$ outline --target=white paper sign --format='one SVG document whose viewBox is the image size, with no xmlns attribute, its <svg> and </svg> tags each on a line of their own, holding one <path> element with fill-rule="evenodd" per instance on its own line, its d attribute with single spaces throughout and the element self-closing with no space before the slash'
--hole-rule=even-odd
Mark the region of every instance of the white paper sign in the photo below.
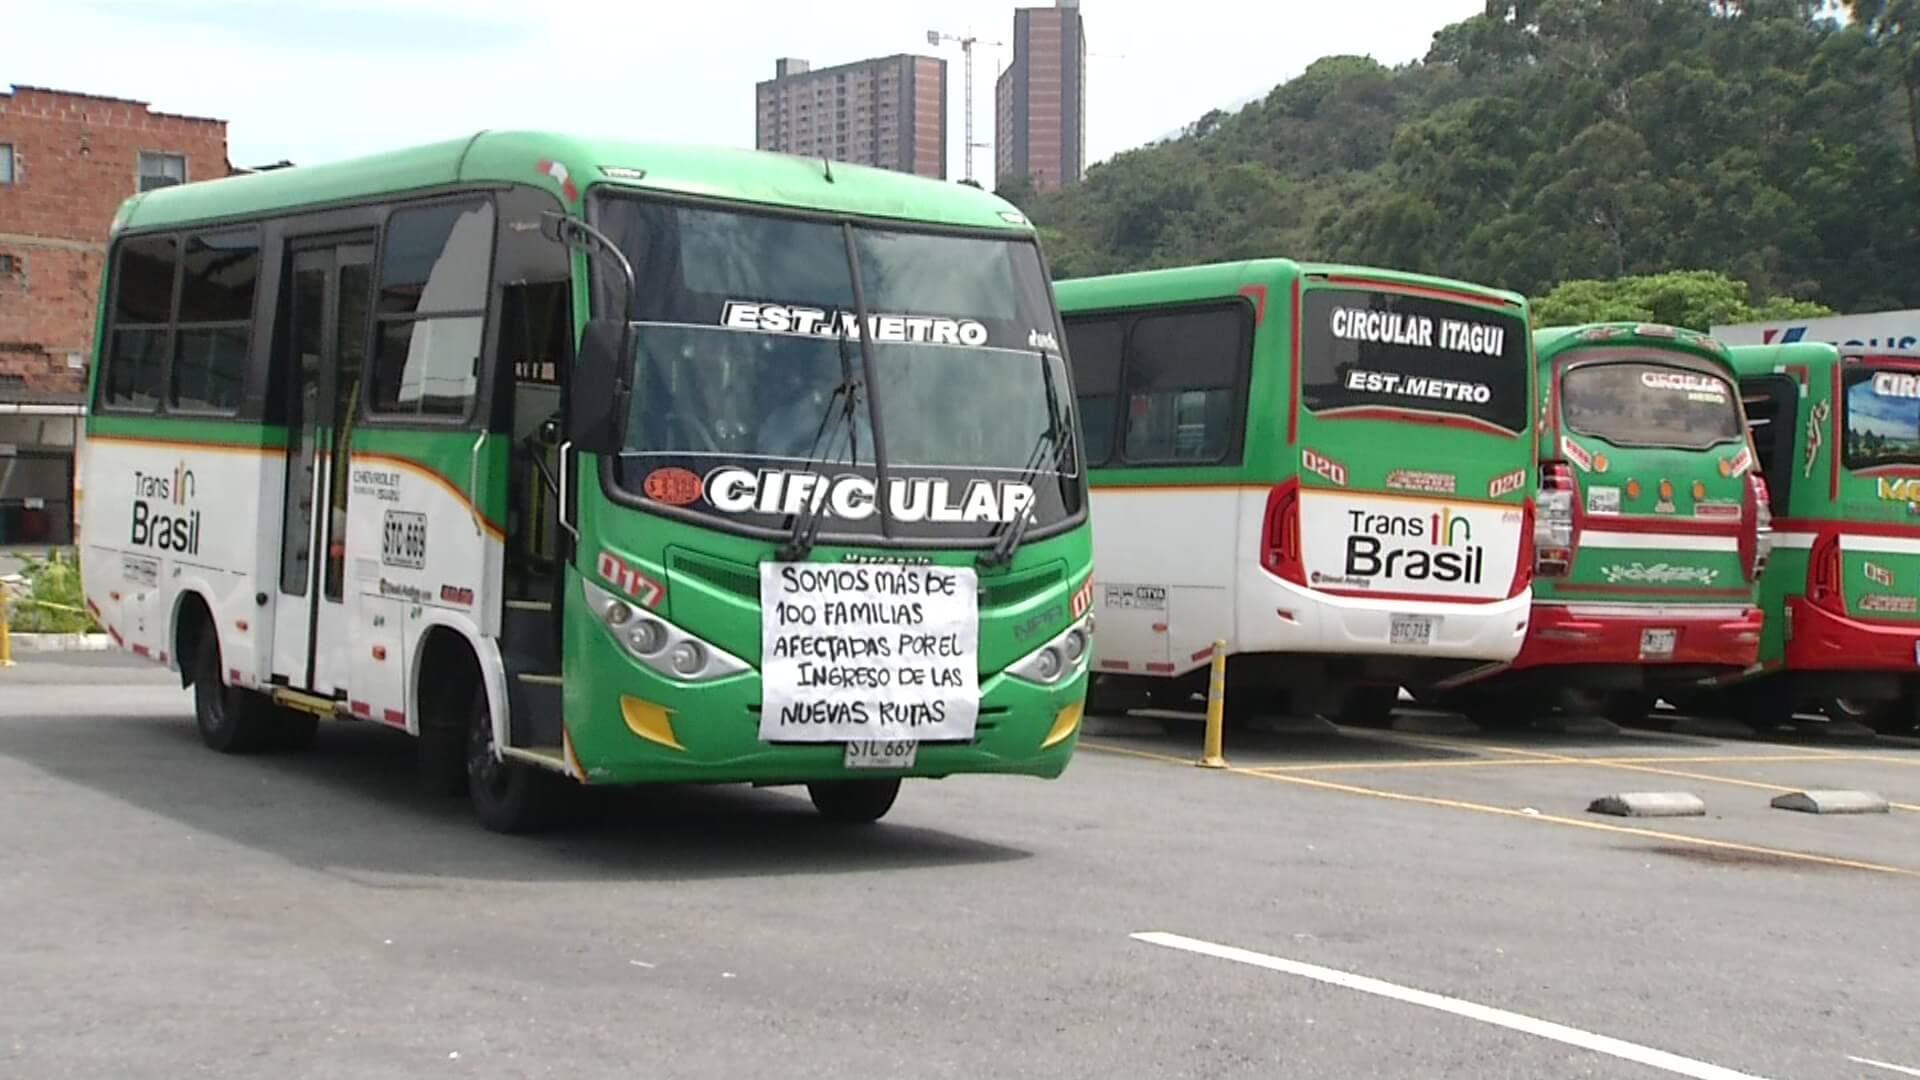
<svg viewBox="0 0 1920 1080">
<path fill-rule="evenodd" d="M 761 739 L 771 742 L 841 742 L 871 740 L 965 741 L 973 737 L 979 709 L 977 576 L 974 568 L 927 565 L 855 565 L 764 563 L 760 565 L 763 622 Z"/>
</svg>

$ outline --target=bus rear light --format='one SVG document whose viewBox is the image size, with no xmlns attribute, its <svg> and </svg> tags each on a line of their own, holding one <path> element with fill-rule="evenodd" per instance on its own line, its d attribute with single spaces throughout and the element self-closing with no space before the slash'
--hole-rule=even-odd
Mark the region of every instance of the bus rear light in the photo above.
<svg viewBox="0 0 1920 1080">
<path fill-rule="evenodd" d="M 1536 573 L 1544 577 L 1564 577 L 1570 573 L 1573 556 L 1574 512 L 1574 485 L 1570 469 L 1565 463 L 1550 463 L 1542 467 L 1541 486 L 1535 511 L 1533 534 Z"/>
<path fill-rule="evenodd" d="M 1838 533 L 1829 533 L 1818 540 L 1809 552 L 1807 595 L 1809 602 L 1830 612 L 1844 616 L 1846 612 L 1841 546 Z"/>
<path fill-rule="evenodd" d="M 1298 585 L 1306 585 L 1300 533 L 1300 482 L 1296 476 L 1271 489 L 1268 497 L 1261 536 L 1261 562 L 1267 571 Z"/>
<path fill-rule="evenodd" d="M 1742 531 L 1740 539 L 1741 559 L 1748 581 L 1757 580 L 1764 572 L 1769 560 L 1772 547 L 1770 493 L 1764 478 L 1757 472 L 1749 472 L 1744 496 L 1746 517 L 1751 523 Z"/>
</svg>

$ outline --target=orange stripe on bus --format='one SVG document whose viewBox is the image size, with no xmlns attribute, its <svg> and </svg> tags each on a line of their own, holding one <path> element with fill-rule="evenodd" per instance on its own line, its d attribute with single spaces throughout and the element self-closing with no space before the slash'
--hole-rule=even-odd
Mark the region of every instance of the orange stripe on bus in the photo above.
<svg viewBox="0 0 1920 1080">
<path fill-rule="evenodd" d="M 281 445 L 255 445 L 219 443 L 196 440 L 161 437 L 137 437 L 89 433 L 86 437 L 89 442 L 108 442 L 135 445 L 164 446 L 256 455 L 283 454 L 286 448 Z"/>
<path fill-rule="evenodd" d="M 378 462 L 413 472 L 438 484 L 479 516 L 485 529 L 496 539 L 505 540 L 504 529 L 477 509 L 468 494 L 443 474 L 414 460 L 377 452 L 353 452 L 350 456 L 352 463 L 363 461 Z"/>
</svg>

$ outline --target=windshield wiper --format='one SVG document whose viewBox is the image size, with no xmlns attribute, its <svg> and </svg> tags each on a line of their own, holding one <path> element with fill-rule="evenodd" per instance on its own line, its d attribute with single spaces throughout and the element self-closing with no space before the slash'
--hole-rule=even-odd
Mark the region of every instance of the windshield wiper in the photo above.
<svg viewBox="0 0 1920 1080">
<path fill-rule="evenodd" d="M 1039 351 L 1048 419 L 1047 426 L 1039 435 L 1023 469 L 1019 482 L 1031 490 L 1033 480 L 1051 447 L 1056 469 L 1066 445 L 1061 436 L 1062 429 L 1060 404 L 1053 379 L 1050 359 L 1046 351 Z M 1009 564 L 1023 541 L 1033 516 L 1030 507 L 1021 512 L 1013 521 L 996 524 L 991 535 L 998 537 L 994 547 L 978 556 L 977 563 L 983 568 L 994 568 Z"/>
<path fill-rule="evenodd" d="M 861 387 L 854 377 L 847 335 L 844 330 L 838 339 L 842 379 L 829 396 L 806 461 L 800 471 L 804 474 L 816 474 L 831 443 L 823 444 L 837 412 L 846 422 L 848 441 L 848 465 L 857 468 L 858 432 L 855 411 Z M 818 533 L 819 508 L 826 501 L 824 490 L 811 490 L 804 504 L 792 517 L 788 540 L 776 551 L 776 559 L 784 563 L 804 560 L 810 553 Z"/>
</svg>

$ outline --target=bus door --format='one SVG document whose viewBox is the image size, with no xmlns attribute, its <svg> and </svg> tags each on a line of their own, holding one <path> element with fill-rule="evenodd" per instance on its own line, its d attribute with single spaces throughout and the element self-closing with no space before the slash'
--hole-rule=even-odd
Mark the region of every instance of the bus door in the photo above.
<svg viewBox="0 0 1920 1080">
<path fill-rule="evenodd" d="M 373 253 L 371 241 L 298 247 L 292 252 L 287 375 L 285 382 L 287 429 L 278 601 L 274 607 L 273 681 L 331 696 L 346 683 L 350 664 L 348 621 L 345 602 L 348 481 L 347 459 L 353 418 L 358 414 L 369 330 Z"/>
</svg>

